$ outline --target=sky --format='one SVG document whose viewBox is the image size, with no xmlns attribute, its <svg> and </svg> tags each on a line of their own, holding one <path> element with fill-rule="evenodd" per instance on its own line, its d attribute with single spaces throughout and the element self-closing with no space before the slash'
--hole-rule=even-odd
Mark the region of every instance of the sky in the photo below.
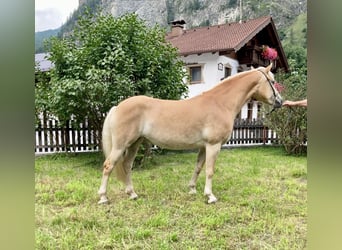
<svg viewBox="0 0 342 250">
<path fill-rule="evenodd" d="M 71 14 L 78 6 L 79 0 L 35 0 L 35 32 L 59 28 L 62 24 L 66 22 L 67 19 Z"/>
</svg>

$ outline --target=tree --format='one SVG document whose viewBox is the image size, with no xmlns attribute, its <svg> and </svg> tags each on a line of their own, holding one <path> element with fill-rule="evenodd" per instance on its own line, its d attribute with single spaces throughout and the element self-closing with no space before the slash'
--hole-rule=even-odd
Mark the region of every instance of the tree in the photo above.
<svg viewBox="0 0 342 250">
<path fill-rule="evenodd" d="M 134 14 L 129 14 L 116 19 L 112 15 L 104 14 L 93 14 L 87 13 L 80 18 L 76 27 L 71 34 L 63 38 L 54 37 L 49 42 L 51 50 L 49 58 L 54 64 L 54 68 L 50 73 L 51 79 L 48 86 L 36 88 L 36 106 L 38 112 L 44 111 L 54 115 L 63 123 L 72 118 L 77 123 L 87 118 L 100 132 L 105 115 L 113 105 L 117 105 L 122 100 L 128 97 L 141 94 L 166 99 L 179 99 L 187 92 L 187 87 L 182 81 L 185 75 L 183 64 L 178 58 L 177 50 L 165 41 L 165 31 L 157 26 L 150 28 Z"/>
<path fill-rule="evenodd" d="M 294 107 L 292 108 L 284 107 L 266 116 L 266 124 L 274 130 L 275 130 L 279 138 L 287 153 L 292 154 L 299 154 L 306 153 L 306 147 L 304 143 L 307 139 L 307 109 L 302 107 Z M 307 72 L 306 51 L 303 47 L 287 46 L 283 48 L 287 54 L 291 72 L 286 74 L 284 72 L 277 75 L 278 79 L 277 80 L 285 87 L 283 92 L 280 92 L 284 100 L 299 100 L 307 98 L 306 89 L 307 91 Z"/>
<path fill-rule="evenodd" d="M 50 75 L 49 72 L 44 72 L 40 70 L 40 66 L 38 62 L 35 62 L 35 118 L 36 122 L 40 120 L 42 114 L 44 118 L 45 116 L 46 118 L 46 112 L 47 112 L 46 108 L 49 104 L 49 100 L 48 96 L 44 96 L 49 93 L 50 84 L 49 83 L 50 79 Z"/>
</svg>

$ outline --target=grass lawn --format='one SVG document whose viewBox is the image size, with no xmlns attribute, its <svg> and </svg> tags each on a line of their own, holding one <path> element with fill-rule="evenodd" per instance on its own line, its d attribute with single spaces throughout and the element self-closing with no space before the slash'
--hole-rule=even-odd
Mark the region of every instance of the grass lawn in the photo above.
<svg viewBox="0 0 342 250">
<path fill-rule="evenodd" d="M 145 168 L 133 170 L 133 183 L 139 198 L 132 202 L 124 192 L 124 186 L 114 178 L 110 178 L 108 189 L 108 197 L 111 202 L 107 205 L 97 205 L 98 198 L 97 191 L 101 182 L 103 157 L 100 153 L 72 154 L 61 154 L 37 157 L 35 165 L 35 232 L 37 249 L 206 249 L 306 249 L 307 217 L 307 160 L 305 156 L 300 157 L 288 156 L 281 147 L 229 148 L 222 150 L 218 158 L 213 183 L 213 191 L 219 201 L 215 204 L 206 204 L 207 199 L 203 194 L 205 178 L 205 168 L 198 179 L 196 195 L 188 195 L 188 184 L 195 166 L 197 153 L 171 152 L 154 157 Z"/>
</svg>

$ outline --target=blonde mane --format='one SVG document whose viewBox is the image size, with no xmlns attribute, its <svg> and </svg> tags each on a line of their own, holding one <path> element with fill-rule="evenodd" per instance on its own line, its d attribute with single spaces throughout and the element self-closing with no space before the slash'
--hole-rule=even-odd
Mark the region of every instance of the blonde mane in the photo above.
<svg viewBox="0 0 342 250">
<path fill-rule="evenodd" d="M 237 74 L 230 76 L 222 80 L 216 85 L 214 86 L 210 89 L 206 91 L 202 92 L 202 95 L 212 95 L 212 94 L 216 95 L 216 92 L 222 91 L 224 89 L 225 91 L 229 91 L 230 88 L 234 88 L 234 85 L 238 85 L 239 84 L 241 79 L 245 78 L 246 76 L 250 76 L 250 74 L 257 71 L 257 69 L 253 69 L 246 71 L 237 73 Z"/>
</svg>

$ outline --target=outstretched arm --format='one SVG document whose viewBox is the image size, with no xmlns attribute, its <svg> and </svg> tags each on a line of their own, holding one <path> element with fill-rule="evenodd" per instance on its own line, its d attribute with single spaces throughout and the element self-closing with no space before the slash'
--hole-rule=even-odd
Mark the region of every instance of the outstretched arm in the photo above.
<svg viewBox="0 0 342 250">
<path fill-rule="evenodd" d="M 291 101 L 287 100 L 283 102 L 283 106 L 302 106 L 307 107 L 307 99 L 302 99 L 304 100 L 295 101 Z"/>
</svg>

